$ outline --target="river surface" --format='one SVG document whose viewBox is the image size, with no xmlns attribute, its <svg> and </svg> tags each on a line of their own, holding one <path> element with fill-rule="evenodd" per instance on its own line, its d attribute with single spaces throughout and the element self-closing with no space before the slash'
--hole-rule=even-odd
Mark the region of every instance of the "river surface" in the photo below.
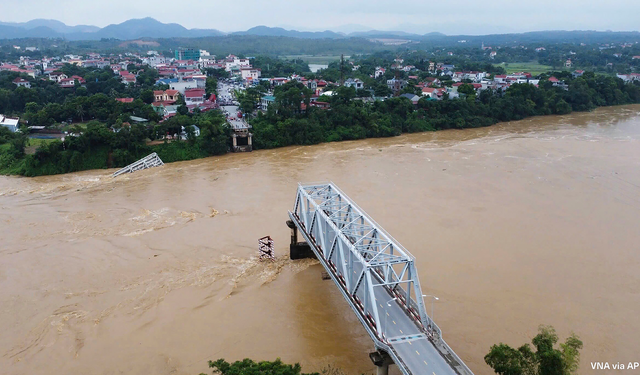
<svg viewBox="0 0 640 375">
<path fill-rule="evenodd" d="M 433 312 L 446 340 L 477 374 L 491 374 L 483 359 L 492 344 L 503 342 L 516 346 L 530 341 L 541 323 L 555 326 L 562 340 L 573 330 L 584 342 L 580 374 L 592 373 L 590 361 L 624 362 L 640 360 L 640 105 L 615 107 L 557 117 L 541 117 L 484 128 L 405 135 L 399 137 L 267 150 L 171 164 L 112 179 L 106 170 L 36 178 L 0 177 L 0 374 L 208 374 L 207 360 L 249 358 L 302 363 L 308 372 L 332 363 L 355 375 L 374 371 L 367 354 L 373 343 L 331 281 L 322 281 L 320 265 L 314 260 L 288 261 L 289 231 L 284 222 L 293 205 L 298 182 L 333 181 L 415 256 L 424 293 L 439 296 Z M 274 263 L 256 261 L 257 238 L 267 235 L 274 237 L 278 259 Z"/>
</svg>

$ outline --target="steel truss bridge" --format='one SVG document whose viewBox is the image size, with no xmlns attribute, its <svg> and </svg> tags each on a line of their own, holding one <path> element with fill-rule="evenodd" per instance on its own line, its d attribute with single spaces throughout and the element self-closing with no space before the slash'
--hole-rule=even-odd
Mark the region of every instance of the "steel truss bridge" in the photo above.
<svg viewBox="0 0 640 375">
<path fill-rule="evenodd" d="M 289 216 L 361 322 L 373 341 L 377 352 L 369 354 L 378 368 L 378 374 L 386 374 L 391 360 L 406 375 L 440 375 L 449 374 L 474 375 L 471 371 L 444 341 L 440 330 L 426 311 L 414 257 L 338 188 L 332 183 L 299 185 L 293 211 L 289 211 Z"/>
<path fill-rule="evenodd" d="M 164 164 L 158 155 L 155 152 L 113 173 L 112 177 L 116 177 L 119 175 L 126 173 L 132 173 L 139 170 L 160 166 L 164 165 Z"/>
</svg>

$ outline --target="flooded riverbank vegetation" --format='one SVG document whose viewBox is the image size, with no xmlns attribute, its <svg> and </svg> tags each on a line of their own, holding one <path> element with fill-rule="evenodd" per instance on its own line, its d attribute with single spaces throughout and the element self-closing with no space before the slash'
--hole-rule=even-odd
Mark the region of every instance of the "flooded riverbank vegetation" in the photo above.
<svg viewBox="0 0 640 375">
<path fill-rule="evenodd" d="M 541 81 L 539 87 L 528 84 L 514 84 L 503 93 L 486 90 L 476 94 L 470 86 L 463 85 L 458 89 L 464 96 L 456 99 L 432 100 L 422 98 L 415 104 L 404 96 L 370 103 L 358 99 L 354 88 L 338 87 L 333 96 L 324 98 L 330 102 L 330 109 L 322 109 L 310 105 L 311 91 L 300 83 L 293 81 L 275 89 L 275 102 L 263 113 L 251 120 L 255 149 L 262 149 L 379 137 L 390 137 L 406 133 L 490 126 L 498 122 L 514 121 L 533 116 L 570 113 L 574 111 L 586 111 L 602 106 L 640 103 L 640 85 L 627 83 L 617 78 L 589 73 L 577 78 L 560 74 L 567 86 L 560 86 L 548 80 Z M 41 145 L 34 154 L 25 154 L 26 136 L 0 129 L 0 173 L 30 176 L 58 174 L 93 169 L 122 167 L 152 152 L 157 152 L 164 162 L 188 160 L 226 153 L 229 149 L 230 132 L 220 111 L 180 114 L 154 126 L 118 123 L 115 132 L 100 121 L 91 121 L 76 135 Z M 153 145 L 147 140 L 162 138 L 166 140 Z M 197 137 L 192 126 L 196 125 L 201 132 Z"/>
<path fill-rule="evenodd" d="M 68 136 L 63 140 L 57 140 L 41 145 L 33 155 L 25 155 L 26 136 L 19 133 L 11 133 L 5 128 L 0 128 L 0 173 L 30 176 L 49 175 L 94 169 L 121 167 L 131 163 L 153 152 L 157 152 L 164 162 L 170 162 L 195 159 L 227 153 L 230 136 L 224 118 L 219 112 L 210 112 L 202 114 L 175 116 L 159 125 L 149 128 L 141 124 L 120 125 L 115 132 L 99 121 L 90 121 L 79 136 Z M 161 138 L 163 134 L 168 135 L 163 141 L 152 143 L 147 140 Z M 192 125 L 196 125 L 200 132 L 198 137 Z"/>
<path fill-rule="evenodd" d="M 467 94 L 457 99 L 430 100 L 423 96 L 415 105 L 405 96 L 369 103 L 356 99 L 356 91 L 352 88 L 340 87 L 335 90 L 334 95 L 324 98 L 330 102 L 331 110 L 326 110 L 309 106 L 311 92 L 299 83 L 291 82 L 275 89 L 275 101 L 265 113 L 252 120 L 255 148 L 272 148 L 293 145 L 305 145 L 344 140 L 394 136 L 404 133 L 483 127 L 497 123 L 518 120 L 533 116 L 570 113 L 574 111 L 587 111 L 600 106 L 640 103 L 640 85 L 625 84 L 621 79 L 588 73 L 574 80 L 570 74 L 559 74 L 567 85 L 566 89 L 547 80 L 541 81 L 539 87 L 528 84 L 514 84 L 503 93 L 485 90 L 476 95 L 471 85 L 460 86 L 459 92 Z M 301 104 L 298 97 L 305 97 L 305 102 Z"/>
</svg>

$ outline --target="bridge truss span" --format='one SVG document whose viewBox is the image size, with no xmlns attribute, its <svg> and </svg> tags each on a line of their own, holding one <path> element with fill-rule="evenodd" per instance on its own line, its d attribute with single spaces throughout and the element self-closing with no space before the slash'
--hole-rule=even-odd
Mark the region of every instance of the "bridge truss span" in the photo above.
<svg viewBox="0 0 640 375">
<path fill-rule="evenodd" d="M 340 290 L 373 340 L 376 348 L 388 353 L 404 374 L 473 374 L 441 338 L 441 331 L 426 312 L 414 257 L 337 187 L 332 183 L 299 185 L 293 211 L 288 212 L 290 217 Z M 425 353 L 420 355 L 419 347 Z"/>
</svg>

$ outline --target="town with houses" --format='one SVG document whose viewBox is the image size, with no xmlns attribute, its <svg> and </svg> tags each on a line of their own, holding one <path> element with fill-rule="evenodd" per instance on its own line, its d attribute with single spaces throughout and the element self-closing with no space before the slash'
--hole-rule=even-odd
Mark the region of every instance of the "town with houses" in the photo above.
<svg viewBox="0 0 640 375">
<path fill-rule="evenodd" d="M 23 56 L 17 61 L 0 62 L 0 72 L 7 71 L 21 74 L 13 82 L 16 86 L 30 88 L 32 83 L 28 78 L 52 81 L 62 88 L 80 87 L 86 84 L 85 78 L 77 75 L 66 76 L 60 69 L 67 63 L 85 68 L 110 69 L 125 85 L 136 85 L 137 75 L 127 70 L 132 64 L 140 73 L 147 66 L 156 70 L 158 74 L 156 85 L 169 88 L 154 91 L 153 109 L 164 119 L 175 116 L 178 109 L 178 101 L 181 96 L 190 112 L 197 109 L 201 112 L 219 108 L 225 98 L 218 98 L 215 93 L 206 94 L 205 89 L 208 69 L 221 69 L 229 73 L 239 89 L 255 86 L 265 81 L 271 89 L 291 81 L 298 81 L 314 92 L 309 105 L 327 110 L 331 105 L 326 101 L 319 101 L 320 96 L 332 96 L 332 88 L 342 85 L 360 90 L 367 89 L 364 82 L 357 78 L 349 78 L 341 82 L 331 82 L 320 79 L 307 79 L 302 74 L 295 74 L 285 77 L 262 77 L 261 69 L 253 67 L 251 58 L 242 58 L 231 54 L 220 59 L 204 50 L 188 48 L 175 49 L 173 56 L 166 56 L 151 50 L 145 54 L 127 53 L 115 55 L 103 55 L 99 53 L 89 53 L 83 56 L 68 55 L 35 59 Z M 370 77 L 377 80 L 384 79 L 388 72 L 405 72 L 405 78 L 386 79 L 386 84 L 394 96 L 405 96 L 416 106 L 421 97 L 430 100 L 454 99 L 464 95 L 457 90 L 463 85 L 469 85 L 477 92 L 489 89 L 503 92 L 513 84 L 529 84 L 538 86 L 540 79 L 527 72 L 492 75 L 483 71 L 458 71 L 455 65 L 438 62 L 429 62 L 427 78 L 420 80 L 415 65 L 405 65 L 403 58 L 396 58 L 390 66 L 378 66 Z M 259 110 L 266 110 L 275 99 L 273 92 L 269 91 L 263 95 L 257 106 Z M 19 120 L 1 115 L 0 124 L 17 131 Z M 617 74 L 625 82 L 640 81 L 640 73 Z M 555 86 L 567 89 L 567 85 L 561 80 L 552 76 L 547 79 Z M 365 101 L 382 100 L 386 98 L 372 96 L 357 98 Z M 347 68 L 355 72 L 361 67 L 350 60 Z M 115 100 L 125 103 L 133 102 L 136 98 L 122 97 Z M 400 93 L 412 84 L 416 93 Z M 584 70 L 574 70 L 571 74 L 575 77 L 583 75 Z M 572 67 L 568 58 L 565 68 Z M 28 52 L 36 47 L 25 47 Z M 443 85 L 445 79 L 452 85 Z M 301 111 L 307 110 L 303 102 Z M 483 49 L 492 49 L 483 45 Z M 545 49 L 541 47 L 535 51 Z"/>
</svg>

